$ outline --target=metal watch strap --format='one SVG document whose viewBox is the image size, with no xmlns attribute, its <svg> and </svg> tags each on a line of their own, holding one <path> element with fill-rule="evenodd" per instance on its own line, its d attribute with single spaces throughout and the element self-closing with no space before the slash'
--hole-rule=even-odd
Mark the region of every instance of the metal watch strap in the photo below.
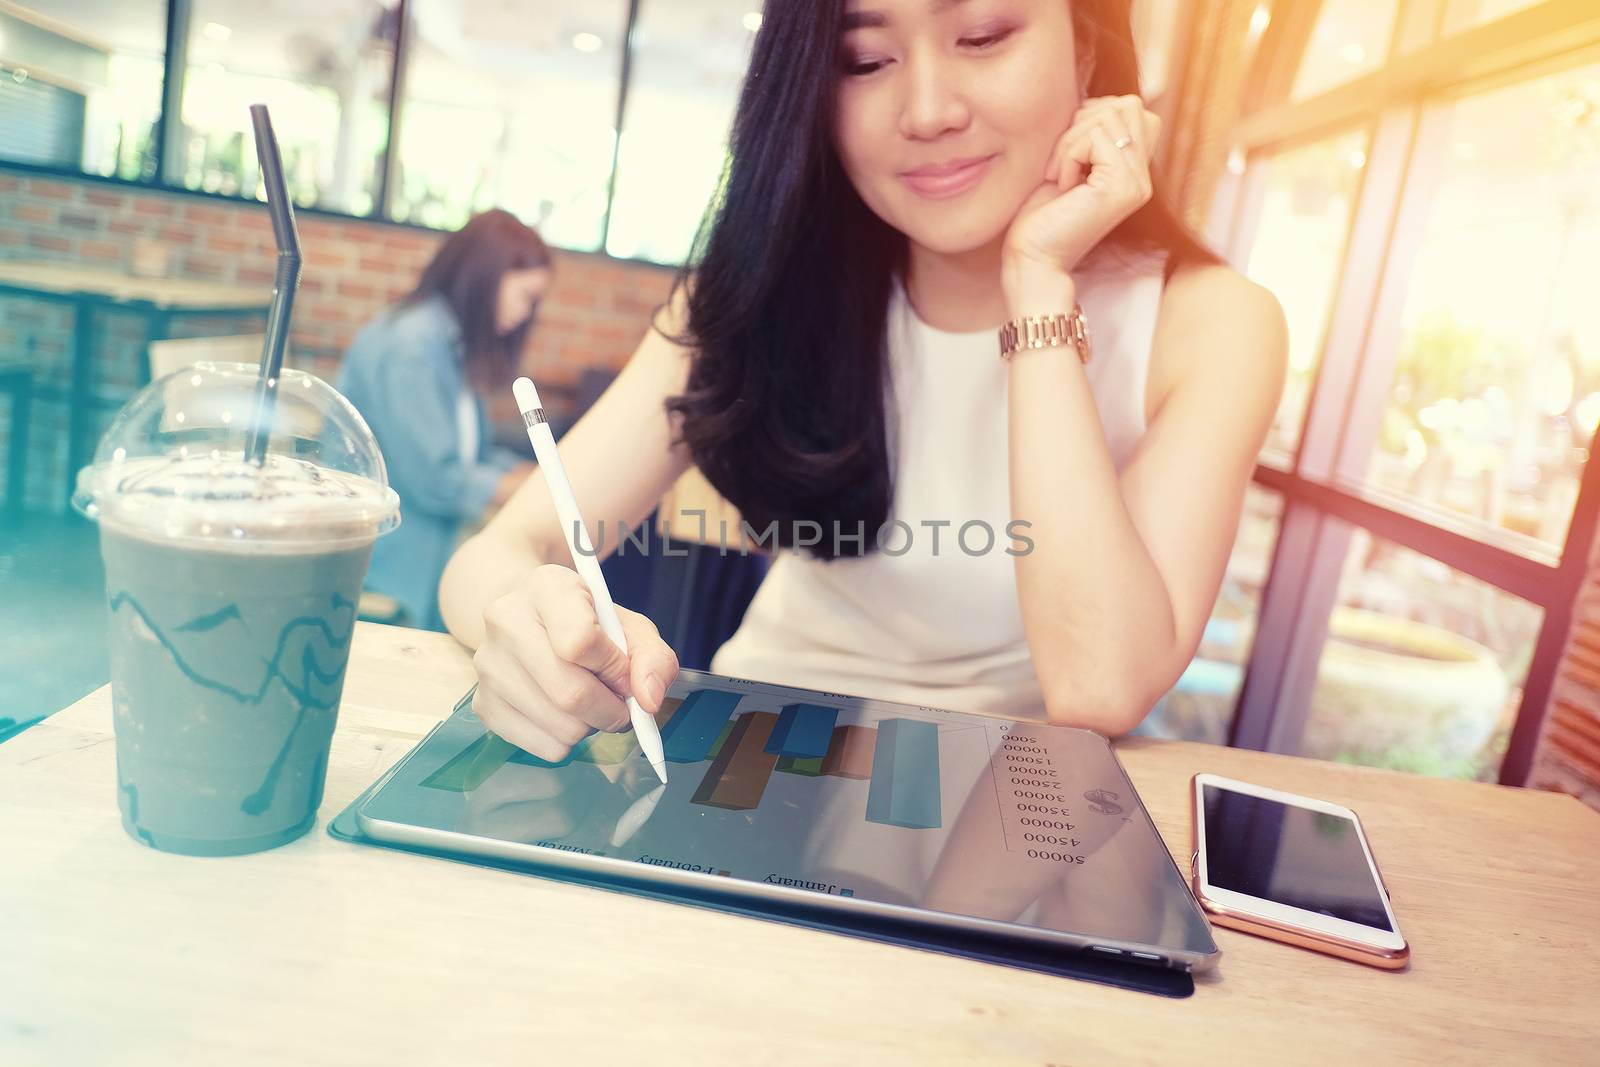
<svg viewBox="0 0 1600 1067">
<path fill-rule="evenodd" d="M 999 330 L 1000 354 L 1008 360 L 1018 350 L 1070 346 L 1076 349 L 1082 363 L 1088 364 L 1091 354 L 1088 327 L 1080 305 L 1075 307 L 1071 314 L 1055 314 L 1039 316 L 1024 316 L 1005 323 Z"/>
</svg>

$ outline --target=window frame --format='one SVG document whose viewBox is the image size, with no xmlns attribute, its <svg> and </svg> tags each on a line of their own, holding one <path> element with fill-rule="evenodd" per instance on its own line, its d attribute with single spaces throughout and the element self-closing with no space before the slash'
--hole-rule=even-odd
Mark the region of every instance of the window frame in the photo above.
<svg viewBox="0 0 1600 1067">
<path fill-rule="evenodd" d="M 0 170 L 108 183 L 131 188 L 210 198 L 230 203 L 254 203 L 253 198 L 185 188 L 179 177 L 168 174 L 179 154 L 180 122 L 168 118 L 180 116 L 194 0 L 167 0 L 161 102 L 153 144 L 153 157 L 148 161 L 149 178 L 131 179 L 88 173 L 76 168 L 34 164 L 0 158 Z M 397 31 L 387 101 L 388 130 L 378 170 L 378 182 L 372 210 L 364 214 L 314 207 L 296 207 L 299 212 L 339 219 L 355 219 L 434 232 L 433 228 L 414 222 L 396 220 L 393 215 L 406 96 L 405 88 L 413 31 L 410 9 L 413 0 L 396 0 Z M 594 249 L 568 249 L 624 262 L 679 268 L 682 264 L 635 256 L 615 256 L 607 252 L 619 173 L 621 141 L 631 88 L 633 57 L 643 0 L 628 0 L 618 71 L 614 144 L 599 242 Z M 1191 59 L 1188 48 L 1176 47 L 1168 57 L 1166 89 L 1149 104 L 1169 125 L 1177 118 L 1177 93 Z M 1191 40 L 1198 15 L 1193 4 L 1182 4 L 1175 34 L 1178 42 Z M 1162 139 L 1156 165 L 1167 167 L 1170 139 Z"/>
<path fill-rule="evenodd" d="M 1600 53 L 1600 11 L 1585 0 L 1551 0 L 1448 37 L 1438 38 L 1445 0 L 1400 0 L 1389 57 L 1379 68 L 1303 101 L 1288 100 L 1300 55 L 1322 9 L 1322 0 L 1276 5 L 1286 17 L 1269 29 L 1246 83 L 1246 111 L 1233 130 L 1231 149 L 1246 160 L 1243 174 L 1226 176 L 1215 202 L 1228 216 L 1212 222 L 1230 262 L 1243 260 L 1241 227 L 1251 209 L 1251 176 L 1267 156 L 1364 125 L 1372 131 L 1368 156 L 1297 448 L 1289 465 L 1258 460 L 1253 481 L 1282 496 L 1283 516 L 1259 610 L 1256 636 L 1228 734 L 1231 746 L 1293 752 L 1303 735 L 1352 530 L 1360 528 L 1540 607 L 1542 620 L 1510 739 L 1497 776 L 1502 784 L 1525 785 L 1600 520 L 1600 462 L 1586 462 L 1565 540 L 1558 549 L 1349 481 L 1349 441 L 1362 439 L 1360 420 L 1380 419 L 1394 368 L 1371 355 L 1366 340 L 1379 316 L 1399 314 L 1405 294 L 1387 278 L 1401 219 L 1418 210 L 1418 188 L 1406 179 L 1440 103 L 1592 62 Z"/>
<path fill-rule="evenodd" d="M 148 169 L 152 177 L 135 179 L 89 173 L 78 168 L 43 165 L 0 158 L 0 170 L 105 183 L 135 190 L 152 191 L 207 198 L 234 204 L 257 203 L 252 197 L 188 189 L 170 172 L 177 157 L 183 87 L 187 68 L 186 58 L 192 23 L 192 0 L 166 0 L 165 50 L 162 59 L 161 108 L 153 138 L 154 150 Z M 391 69 L 387 105 L 388 130 L 378 170 L 378 186 L 372 210 L 363 214 L 316 207 L 296 207 L 297 212 L 336 219 L 369 221 L 437 233 L 432 227 L 394 219 L 392 211 L 399 160 L 398 148 L 405 104 L 405 81 L 413 30 L 410 15 L 412 0 L 398 0 L 395 12 L 398 28 Z M 617 74 L 616 128 L 620 131 L 628 102 L 632 56 L 642 0 L 628 0 Z M 621 262 L 676 268 L 682 264 L 639 257 L 618 257 L 605 253 L 616 189 L 620 137 L 613 146 L 611 166 L 607 180 L 606 205 L 597 247 L 567 250 L 580 254 L 599 255 Z"/>
</svg>

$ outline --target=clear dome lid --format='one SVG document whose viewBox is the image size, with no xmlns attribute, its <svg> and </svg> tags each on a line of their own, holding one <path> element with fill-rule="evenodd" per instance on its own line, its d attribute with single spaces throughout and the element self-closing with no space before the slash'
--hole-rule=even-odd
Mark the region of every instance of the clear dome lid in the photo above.
<svg viewBox="0 0 1600 1067">
<path fill-rule="evenodd" d="M 150 383 L 119 411 L 99 442 L 93 463 L 79 472 L 72 504 L 90 519 L 163 539 L 208 542 L 268 542 L 280 544 L 371 539 L 399 524 L 399 499 L 389 485 L 383 457 L 370 429 L 351 403 L 324 381 L 303 371 L 283 370 L 268 414 L 265 456 L 259 464 L 244 456 L 257 408 L 258 369 L 250 364 L 199 362 Z"/>
</svg>

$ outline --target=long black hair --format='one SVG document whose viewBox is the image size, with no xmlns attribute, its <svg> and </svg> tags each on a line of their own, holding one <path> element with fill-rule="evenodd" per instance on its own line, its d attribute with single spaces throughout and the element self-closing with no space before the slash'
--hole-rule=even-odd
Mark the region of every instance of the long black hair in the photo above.
<svg viewBox="0 0 1600 1067">
<path fill-rule="evenodd" d="M 885 407 L 887 315 L 895 277 L 906 265 L 906 238 L 869 210 L 851 185 L 834 148 L 833 129 L 845 0 L 768 0 L 733 124 L 728 167 L 679 281 L 688 311 L 682 342 L 694 350 L 685 392 L 667 403 L 681 418 L 682 438 L 705 477 L 759 535 L 776 522 L 776 544 L 792 547 L 797 522 L 818 522 L 826 534 L 806 549 L 818 557 L 869 552 L 893 502 Z M 1140 91 L 1127 0 L 1061 0 L 1071 3 L 1080 71 L 1089 70 L 1086 96 L 1129 95 Z M 1218 262 L 1168 208 L 1159 175 L 1153 175 L 1154 196 L 1098 245 L 1094 255 L 1167 252 L 1169 271 L 1184 261 Z"/>
<path fill-rule="evenodd" d="M 501 281 L 508 272 L 553 265 L 551 253 L 539 234 L 505 210 L 494 209 L 478 214 L 443 242 L 423 271 L 415 289 L 402 300 L 402 307 L 437 295 L 447 303 L 460 330 L 468 379 L 481 391 L 504 386 L 513 375 L 538 310 L 509 333 L 499 333 L 497 317 Z"/>
</svg>

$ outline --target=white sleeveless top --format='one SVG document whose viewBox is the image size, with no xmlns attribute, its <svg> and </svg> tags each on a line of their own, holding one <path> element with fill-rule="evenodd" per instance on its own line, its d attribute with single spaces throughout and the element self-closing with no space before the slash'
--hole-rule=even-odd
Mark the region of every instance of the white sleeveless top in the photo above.
<svg viewBox="0 0 1600 1067">
<path fill-rule="evenodd" d="M 887 339 L 892 399 L 888 437 L 894 489 L 890 518 L 905 525 L 886 527 L 878 549 L 862 557 L 824 561 L 796 551 L 780 550 L 737 631 L 716 653 L 710 667 L 716 673 L 931 707 L 994 713 L 1016 718 L 1044 718 L 1043 698 L 1026 643 L 1012 555 L 1005 549 L 1026 547 L 1010 538 L 1007 375 L 993 328 L 964 334 L 938 330 L 920 320 L 898 285 L 889 308 Z M 1146 386 L 1165 258 L 1147 258 L 1135 268 L 1077 279 L 1078 298 L 1092 332 L 1093 356 L 1086 370 L 1112 456 L 1121 471 L 1145 431 Z"/>
</svg>

